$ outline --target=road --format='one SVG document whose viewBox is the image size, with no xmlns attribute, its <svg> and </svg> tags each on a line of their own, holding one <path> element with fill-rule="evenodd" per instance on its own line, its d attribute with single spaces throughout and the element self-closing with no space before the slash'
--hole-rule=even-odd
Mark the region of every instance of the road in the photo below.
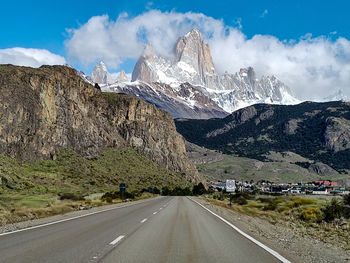
<svg viewBox="0 0 350 263">
<path fill-rule="evenodd" d="M 230 226 L 187 197 L 163 197 L 155 199 L 151 199 L 144 202 L 83 217 L 37 228 L 0 236 L 0 262 L 12 263 L 23 262 L 56 262 L 139 262 L 250 262 L 281 262 L 274 256 L 250 240 L 240 234 Z"/>
</svg>

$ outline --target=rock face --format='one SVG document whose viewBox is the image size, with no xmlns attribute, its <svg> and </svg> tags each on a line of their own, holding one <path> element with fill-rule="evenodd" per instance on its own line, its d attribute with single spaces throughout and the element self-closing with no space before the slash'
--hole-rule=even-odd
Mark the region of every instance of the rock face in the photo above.
<svg viewBox="0 0 350 263">
<path fill-rule="evenodd" d="M 104 93 L 82 80 L 76 70 L 62 66 L 44 66 L 38 69 L 11 66 L 0 66 L 0 153 L 29 160 L 39 158 L 55 158 L 56 152 L 65 148 L 70 148 L 88 158 L 96 158 L 105 147 L 122 147 L 131 146 L 136 149 L 150 159 L 165 167 L 182 173 L 193 182 L 204 181 L 193 166 L 188 160 L 183 139 L 176 131 L 174 123 L 169 114 L 139 99 L 122 94 Z"/>
<path fill-rule="evenodd" d="M 327 148 L 335 152 L 341 151 L 343 150 L 350 149 L 350 120 L 344 119 L 343 118 L 329 117 L 326 121 L 326 129 L 324 135 L 325 145 L 326 143 Z"/>
<path fill-rule="evenodd" d="M 329 166 L 325 164 L 317 162 L 318 163 L 311 164 L 309 168 L 308 168 L 310 172 L 315 172 L 320 175 L 331 175 L 338 174 L 338 172 L 337 171 L 333 169 Z"/>
<path fill-rule="evenodd" d="M 124 70 L 122 70 L 116 80 L 118 82 L 127 82 L 129 80 Z"/>
<path fill-rule="evenodd" d="M 106 66 L 103 61 L 100 61 L 94 68 L 91 78 L 92 82 L 100 84 L 109 84 L 113 82 L 112 79 L 111 75 L 109 74 Z"/>
<path fill-rule="evenodd" d="M 177 62 L 177 66 L 186 70 L 190 73 L 193 69 L 193 85 L 199 85 L 210 88 L 215 89 L 221 86 L 219 81 L 219 77 L 214 65 L 210 50 L 209 45 L 205 43 L 203 38 L 199 30 L 195 29 L 188 33 L 183 37 L 178 40 L 175 46 L 175 57 Z"/>
</svg>

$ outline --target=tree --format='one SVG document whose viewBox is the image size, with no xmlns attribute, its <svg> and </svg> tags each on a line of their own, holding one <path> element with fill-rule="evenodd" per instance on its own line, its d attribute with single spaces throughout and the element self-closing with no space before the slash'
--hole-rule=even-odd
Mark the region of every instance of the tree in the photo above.
<svg viewBox="0 0 350 263">
<path fill-rule="evenodd" d="M 192 191 L 193 195 L 202 195 L 206 193 L 206 189 L 204 185 L 202 185 L 204 184 L 200 182 L 200 183 L 194 186 Z"/>
<path fill-rule="evenodd" d="M 341 218 L 343 213 L 344 207 L 341 201 L 340 201 L 335 198 L 334 198 L 329 202 L 328 202 L 324 208 L 323 207 L 322 211 L 324 215 L 324 220 L 327 222 L 331 222 L 337 219 Z"/>
<path fill-rule="evenodd" d="M 343 196 L 344 209 L 343 213 L 345 218 L 350 218 L 350 194 L 347 194 Z"/>
</svg>

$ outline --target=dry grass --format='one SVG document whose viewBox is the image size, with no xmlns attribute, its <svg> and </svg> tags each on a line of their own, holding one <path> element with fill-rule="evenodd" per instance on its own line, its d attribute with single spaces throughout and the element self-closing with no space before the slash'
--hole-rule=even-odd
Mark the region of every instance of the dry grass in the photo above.
<svg viewBox="0 0 350 263">
<path fill-rule="evenodd" d="M 304 236 L 308 236 L 313 238 L 342 248 L 350 251 L 350 221 L 344 219 L 330 223 L 320 221 L 320 208 L 325 204 L 325 200 L 317 200 L 299 197 L 285 198 L 258 198 L 254 200 L 248 200 L 248 204 L 244 205 L 232 204 L 232 207 L 229 206 L 229 200 L 227 199 L 220 201 L 209 196 L 205 199 L 212 204 L 223 207 L 248 216 L 258 217 L 267 221 L 272 224 L 279 224 L 292 229 L 297 234 Z M 267 205 L 275 209 L 266 209 Z M 303 221 L 303 216 L 307 218 Z"/>
</svg>

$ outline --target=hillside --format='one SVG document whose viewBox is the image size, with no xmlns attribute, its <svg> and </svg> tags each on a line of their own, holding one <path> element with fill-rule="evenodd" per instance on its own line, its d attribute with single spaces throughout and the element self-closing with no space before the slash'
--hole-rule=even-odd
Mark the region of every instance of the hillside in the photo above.
<svg viewBox="0 0 350 263">
<path fill-rule="evenodd" d="M 128 192 L 139 196 L 142 190 L 151 187 L 161 189 L 166 187 L 170 189 L 177 187 L 190 187 L 190 183 L 184 179 L 181 174 L 168 170 L 149 160 L 136 151 L 130 148 L 119 150 L 108 148 L 102 152 L 98 158 L 92 159 L 85 158 L 70 149 L 58 151 L 56 160 L 49 160 L 23 161 L 5 156 L 0 154 L 0 225 L 10 222 L 14 222 L 67 212 L 76 209 L 79 204 L 76 199 L 96 193 L 104 193 L 108 191 L 119 191 L 119 183 L 126 183 Z M 70 196 L 70 200 L 60 200 L 63 195 Z M 95 202 L 95 206 L 102 203 Z"/>
<path fill-rule="evenodd" d="M 345 169 L 350 169 L 350 104 L 343 102 L 332 102 L 322 103 L 306 102 L 301 104 L 291 106 L 258 104 L 237 111 L 225 118 L 221 119 L 200 120 L 176 119 L 177 130 L 190 142 L 211 149 L 218 150 L 227 154 L 267 161 L 266 155 L 270 152 L 292 152 L 310 160 L 294 162 L 301 167 L 313 170 L 318 173 L 334 173 L 334 169 L 340 172 L 346 173 Z"/>
<path fill-rule="evenodd" d="M 123 94 L 102 93 L 98 86 L 93 86 L 85 82 L 74 69 L 63 66 L 43 66 L 38 69 L 8 65 L 0 65 L 0 153 L 9 157 L 32 161 L 39 159 L 49 159 L 56 160 L 58 152 L 65 149 L 71 149 L 83 157 L 90 159 L 99 157 L 102 151 L 108 148 L 122 149 L 126 147 L 132 147 L 149 159 L 163 167 L 180 173 L 188 180 L 192 182 L 198 182 L 203 180 L 187 157 L 183 138 L 177 133 L 173 120 L 169 114 L 139 99 Z"/>
</svg>

